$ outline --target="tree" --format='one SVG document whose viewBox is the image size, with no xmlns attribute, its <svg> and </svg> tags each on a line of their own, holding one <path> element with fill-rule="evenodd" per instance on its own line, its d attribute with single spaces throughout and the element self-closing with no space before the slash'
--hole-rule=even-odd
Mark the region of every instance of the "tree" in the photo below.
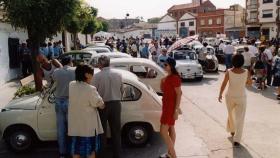
<svg viewBox="0 0 280 158">
<path fill-rule="evenodd" d="M 156 18 L 158 17 L 154 18 L 148 19 L 148 23 L 160 23 L 158 22 L 162 19 L 160 18 Z"/>
<path fill-rule="evenodd" d="M 87 5 L 83 4 L 76 10 L 75 15 L 68 19 L 68 20 L 66 24 L 66 30 L 74 35 L 74 49 L 77 49 L 78 35 L 79 32 L 83 31 L 85 27 L 92 18 L 97 14 L 97 10 L 92 7 L 91 7 Z"/>
<path fill-rule="evenodd" d="M 102 27 L 102 31 L 107 32 L 109 29 L 109 24 L 105 21 L 101 21 Z"/>
<path fill-rule="evenodd" d="M 96 32 L 97 28 L 96 20 L 97 19 L 93 18 L 88 21 L 87 22 L 84 28 L 83 29 L 82 33 L 85 34 L 86 40 L 87 45 L 88 43 L 88 34 L 94 34 Z"/>
<path fill-rule="evenodd" d="M 39 70 L 39 63 L 36 62 L 36 57 L 39 53 L 39 47 L 40 43 L 45 42 L 46 37 L 51 37 L 56 34 L 63 29 L 65 23 L 65 19 L 71 18 L 77 9 L 80 5 L 80 0 L 0 0 L 1 5 L 3 5 L 4 11 L 9 22 L 16 28 L 22 28 L 27 30 L 29 40 L 29 44 L 31 48 L 34 74 L 36 89 L 38 91 L 42 90 L 42 76 Z"/>
</svg>

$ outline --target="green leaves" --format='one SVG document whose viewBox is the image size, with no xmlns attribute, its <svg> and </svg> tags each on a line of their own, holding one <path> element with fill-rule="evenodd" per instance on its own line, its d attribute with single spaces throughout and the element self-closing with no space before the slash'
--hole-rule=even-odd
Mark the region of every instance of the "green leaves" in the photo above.
<svg viewBox="0 0 280 158">
<path fill-rule="evenodd" d="M 35 93 L 36 91 L 35 87 L 30 85 L 26 86 L 24 86 L 20 87 L 14 95 L 16 97 L 21 97 L 25 95 L 29 95 Z"/>
</svg>

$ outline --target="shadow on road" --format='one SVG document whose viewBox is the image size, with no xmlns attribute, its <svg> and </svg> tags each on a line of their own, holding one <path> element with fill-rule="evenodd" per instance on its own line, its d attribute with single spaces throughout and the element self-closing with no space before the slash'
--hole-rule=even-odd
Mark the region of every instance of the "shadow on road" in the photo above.
<svg viewBox="0 0 280 158">
<path fill-rule="evenodd" d="M 250 153 L 246 148 L 246 147 L 241 144 L 240 145 L 239 147 L 233 147 L 233 158 L 253 158 L 253 157 Z M 232 137 L 229 137 L 228 139 L 232 144 L 233 142 L 233 141 Z"/>
</svg>

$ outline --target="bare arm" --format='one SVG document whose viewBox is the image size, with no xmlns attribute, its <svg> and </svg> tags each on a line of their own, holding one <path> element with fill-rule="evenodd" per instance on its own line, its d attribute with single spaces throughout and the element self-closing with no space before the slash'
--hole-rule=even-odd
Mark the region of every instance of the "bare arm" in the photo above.
<svg viewBox="0 0 280 158">
<path fill-rule="evenodd" d="M 180 105 L 182 93 L 181 87 L 177 87 L 175 88 L 176 96 L 176 100 L 175 107 L 174 112 L 175 110 L 174 115 L 175 116 L 173 116 L 175 120 L 179 120 L 178 119 L 179 114 L 182 114 L 182 112 L 180 108 Z"/>
<path fill-rule="evenodd" d="M 54 59 L 53 58 L 52 63 L 56 68 L 62 68 L 63 67 L 61 63 L 56 59 Z"/>
<path fill-rule="evenodd" d="M 246 83 L 247 86 L 252 86 L 251 72 L 249 71 L 248 70 L 248 75 Z"/>
<path fill-rule="evenodd" d="M 229 80 L 229 72 L 227 71 L 224 78 L 223 82 L 221 86 L 219 95 L 219 99 L 218 99 L 220 103 L 222 100 L 222 96 L 225 89 Z"/>
</svg>

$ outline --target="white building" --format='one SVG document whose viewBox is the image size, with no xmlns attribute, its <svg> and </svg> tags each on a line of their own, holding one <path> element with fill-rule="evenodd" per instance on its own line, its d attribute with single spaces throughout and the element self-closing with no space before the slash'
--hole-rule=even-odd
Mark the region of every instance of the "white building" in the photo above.
<svg viewBox="0 0 280 158">
<path fill-rule="evenodd" d="M 157 26 L 157 33 L 158 35 L 163 37 L 176 36 L 177 34 L 177 23 L 176 19 L 171 16 L 167 14 L 164 16 L 163 16 Z"/>
<path fill-rule="evenodd" d="M 266 37 L 266 39 L 271 39 L 277 37 L 278 31 L 279 33 L 279 27 L 278 29 L 277 25 L 279 22 L 279 7 L 280 5 L 279 0 L 246 0 L 247 17 L 246 18 L 246 32 L 247 36 L 252 37 L 260 38 L 262 36 Z"/>
<path fill-rule="evenodd" d="M 277 35 L 277 28 L 276 19 L 278 15 L 277 10 L 278 10 L 277 1 L 279 0 L 259 0 L 259 4 L 260 4 L 259 8 L 259 12 L 258 19 L 259 17 L 259 22 L 261 25 L 260 30 L 261 28 L 262 35 L 266 37 L 266 39 L 271 39 L 276 37 Z"/>
<path fill-rule="evenodd" d="M 195 35 L 197 33 L 196 26 L 196 17 L 197 15 L 193 13 L 186 13 L 179 19 L 178 24 L 178 28 L 180 37 L 183 37 Z"/>
</svg>

